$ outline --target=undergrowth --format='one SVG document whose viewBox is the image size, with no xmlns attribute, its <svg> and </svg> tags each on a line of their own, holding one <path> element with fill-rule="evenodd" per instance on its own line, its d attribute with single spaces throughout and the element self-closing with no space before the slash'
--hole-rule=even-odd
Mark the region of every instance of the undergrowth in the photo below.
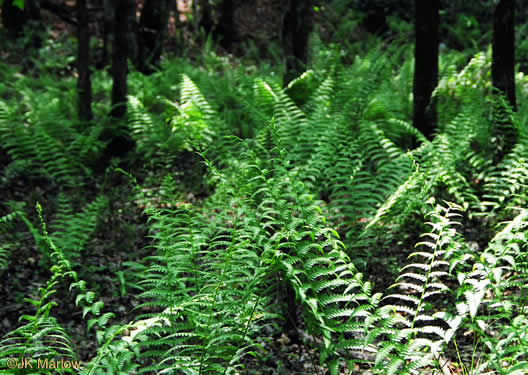
<svg viewBox="0 0 528 375">
<path fill-rule="evenodd" d="M 232 374 L 253 371 L 271 355 L 272 343 L 284 332 L 312 350 L 314 362 L 334 374 L 366 368 L 377 374 L 413 374 L 456 370 L 464 374 L 524 374 L 528 369 L 526 236 L 528 230 L 525 114 L 506 111 L 505 123 L 517 137 L 511 148 L 502 148 L 492 109 L 506 104 L 489 91 L 489 53 L 476 54 L 464 67 L 448 56 L 442 59 L 442 77 L 436 91 L 441 121 L 432 142 L 410 125 L 413 65 L 407 46 L 375 49 L 347 64 L 340 62 L 339 51 L 321 51 L 314 67 L 283 88 L 277 76 L 232 68 L 219 57 L 203 70 L 178 63 L 168 64 L 165 70 L 148 77 L 131 74 L 127 127 L 136 145 L 133 156 L 162 179 L 154 199 L 145 193 L 156 180 L 137 181 L 130 171 L 107 171 L 127 175 L 135 193 L 131 200 L 142 209 L 148 227 L 149 257 L 128 261 L 120 280 L 139 301 L 131 313 L 132 321 L 110 324 L 113 314 L 105 311 L 82 270 L 88 246 L 107 216 L 114 214 L 103 187 L 90 203 L 76 204 L 77 191 L 97 179 L 93 163 L 104 152 L 103 125 L 80 126 L 65 103 L 74 91 L 69 81 L 64 94 L 57 84 L 45 94 L 20 89 L 17 99 L 0 99 L 0 146 L 10 158 L 0 182 L 5 188 L 23 176 L 30 179 L 44 178 L 56 187 L 52 220 L 33 220 L 21 201 L 7 204 L 0 219 L 0 272 L 8 268 L 17 244 L 11 228 L 26 226 L 51 276 L 32 303 L 35 313 L 20 318 L 28 323 L 13 330 L 0 341 L 0 358 L 15 357 L 79 359 L 68 333 L 53 316 L 53 295 L 62 284 L 70 288 L 89 332 L 94 331 L 98 351 L 81 365 L 80 374 L 162 373 L 181 374 Z M 210 194 L 199 200 L 189 195 L 167 167 L 184 152 L 196 152 L 206 166 L 204 181 Z M 369 271 L 383 267 L 393 286 L 387 288 Z M 474 235 L 480 231 L 492 233 L 490 242 Z M 104 88 L 104 73 L 95 82 L 96 91 Z M 100 118 L 107 105 L 98 103 Z"/>
</svg>

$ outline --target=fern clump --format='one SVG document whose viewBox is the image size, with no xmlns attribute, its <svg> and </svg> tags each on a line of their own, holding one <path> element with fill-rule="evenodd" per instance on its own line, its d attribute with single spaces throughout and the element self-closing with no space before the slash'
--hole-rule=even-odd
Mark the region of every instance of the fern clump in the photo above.
<svg viewBox="0 0 528 375">
<path fill-rule="evenodd" d="M 133 139 L 136 149 L 124 158 L 112 160 L 104 178 L 91 169 L 104 158 L 101 113 L 109 109 L 99 98 L 94 106 L 97 120 L 89 126 L 73 120 L 74 81 L 29 81 L 10 98 L 9 83 L 0 83 L 0 150 L 7 165 L 0 179 L 10 198 L 22 201 L 6 205 L 0 216 L 0 275 L 10 274 L 14 251 L 22 246 L 21 238 L 35 243 L 26 252 L 37 251 L 52 276 L 30 301 L 37 311 L 23 316 L 24 324 L 0 339 L 0 356 L 47 358 L 63 356 L 76 361 L 80 356 L 72 336 L 54 308 L 59 293 L 69 294 L 80 312 L 77 323 L 87 330 L 82 342 L 94 341 L 98 349 L 88 354 L 78 372 L 84 375 L 136 373 L 207 374 L 245 373 L 264 366 L 275 366 L 268 372 L 280 372 L 283 360 L 276 343 L 308 353 L 312 362 L 307 372 L 323 368 L 332 374 L 365 370 L 377 374 L 415 374 L 441 372 L 524 374 L 528 368 L 526 331 L 527 229 L 527 141 L 524 114 L 511 111 L 504 100 L 491 91 L 489 52 L 474 55 L 466 65 L 457 53 L 443 54 L 440 64 L 440 80 L 433 97 L 438 109 L 438 125 L 431 140 L 411 125 L 413 61 L 408 44 L 382 44 L 351 58 L 334 46 L 326 50 L 315 37 L 312 67 L 282 88 L 281 78 L 264 68 L 260 71 L 207 50 L 199 67 L 167 61 L 162 70 L 147 77 L 131 71 L 125 133 Z M 133 236 L 141 255 L 124 240 L 111 255 L 98 252 L 108 233 L 101 224 L 122 222 Z M 117 289 L 108 288 L 100 301 L 92 287 L 101 281 L 90 274 L 95 264 L 105 271 L 107 259 L 129 268 L 115 272 Z M 51 221 L 41 231 L 23 207 L 36 196 L 45 197 Z M 134 194 L 123 194 L 110 169 L 128 163 Z M 104 72 L 93 74 L 97 96 L 111 88 Z M 127 323 L 106 311 L 102 300 L 117 301 Z M 200 184 L 185 184 L 185 176 L 202 174 Z M 37 180 L 45 186 L 34 193 L 29 183 Z M 40 96 L 33 94 L 47 85 L 51 88 Z"/>
<path fill-rule="evenodd" d="M 453 337 L 460 323 L 460 318 L 448 311 L 436 311 L 435 302 L 441 295 L 444 299 L 450 295 L 448 284 L 453 278 L 449 271 L 449 258 L 459 245 L 455 228 L 461 207 L 451 204 L 447 207 L 438 206 L 429 213 L 434 219 L 429 224 L 433 230 L 425 234 L 426 240 L 417 244 L 421 249 L 411 254 L 412 262 L 403 267 L 394 287 L 400 291 L 384 296 L 384 300 L 394 301 L 382 306 L 376 318 L 370 323 L 381 327 L 370 330 L 369 341 L 384 337 L 378 344 L 379 349 L 376 356 L 374 367 L 388 374 L 417 373 L 419 369 L 434 365 L 447 344 Z"/>
<path fill-rule="evenodd" d="M 468 371 L 479 375 L 490 369 L 499 373 L 522 373 L 527 367 L 525 330 L 526 322 L 526 293 L 525 289 L 526 271 L 526 259 L 524 245 L 528 215 L 526 210 L 521 210 L 516 217 L 501 230 L 490 242 L 486 250 L 481 254 L 474 254 L 467 260 L 473 263 L 472 269 L 460 272 L 458 278 L 461 285 L 459 292 L 461 300 L 457 305 L 457 309 L 465 318 L 465 323 L 474 334 L 479 336 L 478 347 L 481 357 L 472 359 Z"/>
<path fill-rule="evenodd" d="M 160 323 L 152 324 L 142 331 L 139 347 L 145 358 L 156 358 L 156 364 L 142 370 L 146 371 L 155 369 L 169 371 L 182 370 L 217 373 L 240 368 L 242 358 L 259 347 L 254 339 L 262 324 L 272 316 L 264 307 L 273 302 L 261 292 L 267 283 L 268 274 L 257 254 L 251 240 L 254 234 L 241 224 L 247 222 L 243 210 L 244 203 L 223 194 L 223 198 L 230 199 L 235 210 L 223 211 L 208 224 L 200 212 L 187 205 L 177 205 L 173 208 L 162 210 L 152 208 L 149 212 L 153 225 L 154 241 L 158 254 L 151 258 L 151 265 L 145 276 L 142 297 L 148 300 L 141 305 L 142 309 L 152 309 L 156 311 L 145 316 Z"/>
<path fill-rule="evenodd" d="M 51 179 L 61 186 L 70 188 L 77 185 L 83 181 L 82 177 L 88 177 L 92 174 L 87 164 L 101 152 L 103 146 L 98 137 L 102 130 L 102 126 L 97 126 L 84 130 L 79 130 L 77 124 L 65 118 L 56 98 L 47 102 L 45 97 L 42 102 L 31 103 L 35 108 L 31 107 L 26 115 L 22 116 L 15 110 L 9 109 L 6 103 L 0 101 L 0 135 L 2 140 L 0 146 L 11 157 L 11 162 L 8 168 L 19 172 L 22 166 L 36 175 L 42 175 Z"/>
</svg>

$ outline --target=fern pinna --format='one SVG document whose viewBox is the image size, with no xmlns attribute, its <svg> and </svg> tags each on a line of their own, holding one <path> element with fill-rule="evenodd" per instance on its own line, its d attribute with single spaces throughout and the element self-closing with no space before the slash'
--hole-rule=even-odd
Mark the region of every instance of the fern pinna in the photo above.
<svg viewBox="0 0 528 375">
<path fill-rule="evenodd" d="M 464 324 L 479 340 L 474 342 L 481 356 L 470 360 L 465 369 L 472 374 L 483 374 L 490 370 L 500 374 L 524 374 L 528 368 L 526 330 L 528 321 L 526 317 L 527 298 L 526 293 L 526 282 L 528 275 L 526 252 L 526 238 L 528 223 L 528 212 L 523 208 L 490 242 L 487 248 L 481 254 L 468 252 L 464 260 L 473 267 L 456 265 L 460 270 L 458 277 L 459 283 L 457 309 L 459 314 L 464 317 Z"/>
<path fill-rule="evenodd" d="M 32 361 L 31 367 L 42 368 L 42 373 L 50 374 L 54 372 L 65 373 L 85 373 L 90 366 L 82 365 L 73 349 L 69 335 L 66 331 L 51 314 L 51 310 L 58 304 L 51 298 L 57 290 L 58 284 L 65 279 L 71 279 L 70 290 L 76 293 L 75 305 L 83 309 L 83 317 L 88 316 L 88 330 L 95 326 L 102 332 L 113 314 L 109 313 L 101 314 L 103 302 L 94 300 L 95 294 L 87 289 L 84 281 L 78 279 L 77 273 L 72 269 L 72 263 L 68 253 L 57 247 L 48 233 L 46 225 L 42 216 L 42 207 L 37 203 L 37 209 L 42 225 L 42 235 L 38 239 L 44 240 L 45 251 L 49 252 L 53 264 L 51 268 L 51 277 L 43 288 L 39 288 L 39 299 L 26 298 L 25 301 L 31 303 L 36 308 L 35 315 L 23 315 L 20 319 L 29 322 L 11 331 L 0 340 L 0 360 L 3 367 L 7 367 L 7 361 L 11 358 L 17 358 L 23 364 L 26 358 Z M 55 361 L 59 357 L 68 362 L 68 367 L 55 368 L 51 365 L 42 367 L 39 363 L 47 363 Z M 20 369 L 12 369 L 17 373 L 26 373 L 27 366 L 20 366 Z"/>
<path fill-rule="evenodd" d="M 107 215 L 108 200 L 102 196 L 76 211 L 67 190 L 91 173 L 84 163 L 101 148 L 97 128 L 80 130 L 59 112 L 60 102 L 49 100 L 49 114 L 39 123 L 39 107 L 29 102 L 26 118 L 0 101 L 0 142 L 11 159 L 5 176 L 14 176 L 28 166 L 33 173 L 47 176 L 60 186 L 49 234 L 41 234 L 17 206 L 0 219 L 2 226 L 21 218 L 29 228 L 52 271 L 51 279 L 34 303 L 38 310 L 29 323 L 2 339 L 0 352 L 12 355 L 31 352 L 43 356 L 58 354 L 75 356 L 65 329 L 49 314 L 53 293 L 60 281 L 67 278 L 90 332 L 94 331 L 99 348 L 80 370 L 82 374 L 162 373 L 211 374 L 248 372 L 266 361 L 277 349 L 272 347 L 283 332 L 310 349 L 314 361 L 334 374 L 361 368 L 377 374 L 414 374 L 443 371 L 456 363 L 463 374 L 526 373 L 526 281 L 528 277 L 526 253 L 526 133 L 517 114 L 508 113 L 520 134 L 511 150 L 497 164 L 489 151 L 492 113 L 486 107 L 488 56 L 479 53 L 462 71 L 447 65 L 435 92 L 440 110 L 438 132 L 431 142 L 410 125 L 412 61 L 396 62 L 405 52 L 394 50 L 399 57 L 389 58 L 379 49 L 344 66 L 336 53 L 324 69 L 307 71 L 283 89 L 273 76 L 248 79 L 228 95 L 217 95 L 219 77 L 192 71 L 168 84 L 160 82 L 170 94 L 178 90 L 178 97 L 154 97 L 151 92 L 129 96 L 128 128 L 137 146 L 136 150 L 158 173 L 180 157 L 179 152 L 199 151 L 208 169 L 205 178 L 209 195 L 201 201 L 183 193 L 176 179 L 166 177 L 160 188 L 161 202 L 145 205 L 152 256 L 135 262 L 139 305 L 133 310 L 131 323 L 109 326 L 112 317 L 76 273 L 100 218 Z M 400 274 L 388 293 L 357 271 L 387 260 Z M 484 227 L 491 231 L 502 218 L 512 219 L 489 243 L 473 233 Z M 0 266 L 6 265 L 15 242 L 0 250 Z M 426 232 L 414 252 L 406 246 L 421 232 Z M 398 255 L 410 253 L 410 260 L 399 268 Z M 429 198 L 457 202 L 431 206 Z M 239 139 L 232 134 L 256 134 L 256 138 Z M 238 131 L 228 128 L 236 122 Z"/>
<path fill-rule="evenodd" d="M 388 294 L 383 298 L 392 302 L 382 306 L 372 324 L 380 326 L 369 333 L 369 340 L 386 337 L 377 344 L 379 348 L 374 369 L 382 369 L 386 374 L 417 373 L 419 369 L 438 363 L 440 355 L 455 333 L 460 323 L 460 318 L 447 312 L 439 311 L 435 312 L 435 300 L 440 297 L 444 300 L 449 298 L 449 288 L 446 284 L 454 278 L 449 271 L 449 257 L 459 245 L 455 228 L 461 207 L 450 204 L 445 208 L 439 205 L 429 212 L 433 219 L 429 224 L 433 230 L 423 235 L 428 239 L 417 244 L 420 250 L 411 254 L 413 262 L 403 267 L 397 283 L 392 288 L 399 288 L 399 293 Z"/>
<path fill-rule="evenodd" d="M 262 229 L 258 230 L 263 236 L 259 242 L 263 248 L 263 255 L 273 260 L 272 269 L 283 282 L 294 289 L 296 301 L 286 301 L 286 303 L 299 303 L 302 308 L 302 315 L 309 333 L 322 339 L 322 360 L 330 363 L 334 372 L 338 370 L 339 358 L 344 351 L 361 350 L 363 342 L 358 334 L 362 329 L 364 320 L 379 300 L 379 295 L 372 296 L 369 283 L 363 281 L 345 252 L 343 244 L 339 241 L 337 232 L 327 225 L 325 218 L 302 182 L 300 170 L 296 168 L 290 169 L 287 159 L 283 159 L 286 150 L 273 121 L 269 128 L 270 142 L 266 144 L 272 148 L 267 151 L 267 157 L 261 158 L 251 151 L 247 150 L 250 161 L 243 179 L 239 180 L 237 188 L 244 195 L 253 197 L 254 214 Z M 286 314 L 292 311 L 285 306 L 283 310 Z"/>
<path fill-rule="evenodd" d="M 159 311 L 147 314 L 148 318 L 157 319 L 164 324 L 150 326 L 142 332 L 142 336 L 150 338 L 138 341 L 144 356 L 156 358 L 156 364 L 146 367 L 142 371 L 158 370 L 169 371 L 190 371 L 198 373 L 231 373 L 240 367 L 240 359 L 256 349 L 255 334 L 272 315 L 263 308 L 272 302 L 264 293 L 268 275 L 261 259 L 257 255 L 250 223 L 244 213 L 244 203 L 224 192 L 220 198 L 231 202 L 233 209 L 229 211 L 219 212 L 212 219 L 187 205 L 168 210 L 150 210 L 154 239 L 158 254 L 151 259 L 151 266 L 145 277 L 143 297 L 147 300 L 141 307 Z"/>
</svg>

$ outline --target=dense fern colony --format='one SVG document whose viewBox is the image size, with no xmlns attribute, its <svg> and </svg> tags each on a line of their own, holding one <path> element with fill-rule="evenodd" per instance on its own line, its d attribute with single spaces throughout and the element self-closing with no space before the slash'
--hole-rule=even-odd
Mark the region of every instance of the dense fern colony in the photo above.
<svg viewBox="0 0 528 375">
<path fill-rule="evenodd" d="M 283 331 L 317 350 L 317 362 L 334 374 L 361 368 L 379 374 L 449 373 L 454 365 L 464 374 L 524 374 L 528 371 L 526 238 L 528 231 L 526 151 L 528 140 L 523 106 L 516 114 L 506 109 L 501 129 L 511 127 L 518 136 L 512 148 L 503 156 L 494 108 L 505 103 L 489 92 L 489 54 L 478 54 L 463 68 L 444 58 L 442 77 L 435 93 L 439 105 L 440 123 L 435 139 L 431 142 L 410 125 L 412 61 L 403 50 L 385 51 L 379 49 L 345 67 L 332 53 L 283 89 L 275 77 L 245 76 L 243 71 L 227 71 L 225 81 L 197 71 L 166 71 L 180 82 L 155 95 L 139 88 L 129 98 L 128 128 L 139 153 L 153 169 L 168 166 L 183 151 L 197 152 L 207 166 L 208 198 L 189 203 L 176 178 L 165 176 L 154 201 L 127 171 L 136 194 L 134 201 L 144 207 L 149 229 L 152 256 L 130 263 L 126 276 L 133 280 L 140 301 L 129 324 L 108 326 L 111 317 L 78 274 L 84 252 L 110 202 L 102 195 L 81 207 L 72 207 L 71 188 L 91 177 L 90 159 L 104 147 L 99 138 L 101 127 L 83 129 L 61 117 L 60 102 L 50 101 L 45 108 L 25 100 L 24 116 L 0 101 L 1 146 L 12 159 L 2 177 L 4 185 L 23 170 L 52 179 L 60 187 L 50 231 L 31 220 L 20 203 L 11 202 L 9 213 L 0 218 L 0 234 L 8 240 L 0 249 L 0 268 L 6 268 L 17 240 L 10 237 L 9 228 L 19 219 L 27 225 L 52 272 L 50 279 L 35 301 L 36 315 L 22 317 L 28 322 L 0 340 L 0 365 L 10 356 L 39 358 L 78 357 L 65 330 L 53 317 L 53 293 L 59 283 L 67 282 L 100 346 L 95 356 L 81 365 L 81 374 L 161 373 L 180 374 L 234 374 L 255 371 L 270 353 L 270 345 Z M 395 283 L 387 289 L 368 273 L 386 257 L 392 260 Z M 491 240 L 478 236 L 478 231 L 497 232 Z M 228 87 L 229 80 L 239 83 L 236 89 Z"/>
</svg>

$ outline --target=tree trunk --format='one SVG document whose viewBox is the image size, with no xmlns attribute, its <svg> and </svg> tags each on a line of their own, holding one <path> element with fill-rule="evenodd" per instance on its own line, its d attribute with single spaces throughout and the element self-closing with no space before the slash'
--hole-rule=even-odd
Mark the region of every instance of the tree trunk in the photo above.
<svg viewBox="0 0 528 375">
<path fill-rule="evenodd" d="M 2 23 L 7 30 L 10 36 L 14 38 L 22 36 L 25 27 L 29 21 L 33 21 L 40 22 L 40 10 L 38 4 L 35 0 L 25 0 L 23 10 L 14 5 L 13 4 L 13 0 L 4 0 L 2 4 Z"/>
<path fill-rule="evenodd" d="M 439 0 L 432 0 L 428 1 L 420 0 L 415 0 L 415 63 L 413 93 L 414 100 L 413 123 L 415 127 L 428 139 L 432 139 L 437 121 L 436 104 L 432 94 L 438 83 L 438 59 L 439 37 Z"/>
<path fill-rule="evenodd" d="M 112 0 L 104 0 L 103 5 L 104 10 L 103 21 L 103 41 L 101 59 L 99 63 L 100 67 L 105 67 L 108 63 L 108 59 L 110 43 L 110 35 L 113 34 L 113 23 L 115 16 L 115 8 L 114 4 Z"/>
<path fill-rule="evenodd" d="M 234 8 L 233 0 L 224 0 L 222 3 L 222 7 L 221 16 L 218 29 L 218 36 L 221 38 L 220 41 L 221 46 L 229 52 L 233 43 L 235 39 L 234 14 L 235 6 Z"/>
<path fill-rule="evenodd" d="M 86 0 L 77 0 L 78 36 L 78 57 L 77 61 L 78 81 L 79 119 L 83 122 L 89 122 L 93 118 L 91 105 L 92 95 L 90 61 L 89 39 L 88 18 L 88 14 L 86 4 Z"/>
<path fill-rule="evenodd" d="M 48 11 L 52 13 L 63 21 L 70 25 L 77 26 L 77 21 L 75 18 L 74 12 L 71 7 L 65 4 L 59 4 L 54 0 L 39 0 L 39 4 L 40 8 Z"/>
<path fill-rule="evenodd" d="M 199 22 L 199 27 L 204 30 L 207 35 L 211 34 L 213 32 L 214 28 L 214 22 L 212 16 L 212 11 L 210 3 L 209 5 L 209 0 L 201 0 L 200 6 L 201 10 L 201 16 Z"/>
<path fill-rule="evenodd" d="M 362 23 L 363 27 L 370 33 L 382 36 L 389 31 L 389 26 L 387 22 L 386 13 L 385 8 L 381 5 L 373 4 L 366 13 Z"/>
<path fill-rule="evenodd" d="M 200 0 L 192 0 L 191 2 L 192 22 L 192 28 L 194 35 L 195 39 L 198 40 L 199 34 L 199 26 L 198 1 Z"/>
<path fill-rule="evenodd" d="M 513 110 L 516 111 L 515 72 L 515 55 L 514 51 L 515 47 L 514 25 L 515 19 L 515 0 L 500 0 L 495 9 L 493 24 L 492 57 L 492 81 L 494 88 L 498 90 L 498 95 L 504 96 Z M 497 101 L 493 107 L 495 124 L 494 126 L 497 137 L 497 157 L 495 161 L 497 162 L 513 148 L 517 139 L 518 131 L 515 125 L 512 121 L 508 109 L 504 107 L 501 101 Z"/>
<path fill-rule="evenodd" d="M 287 3 L 287 8 L 282 27 L 282 41 L 286 63 L 284 80 L 285 86 L 293 79 L 305 71 L 308 60 L 308 42 L 309 34 L 312 28 L 312 2 L 309 0 L 289 0 Z"/>
<path fill-rule="evenodd" d="M 128 38 L 130 11 L 134 11 L 133 0 L 116 0 L 114 23 L 114 38 L 112 60 L 112 73 L 113 77 L 112 100 L 112 105 L 111 116 L 119 118 L 123 117 L 126 113 L 127 80 L 129 48 Z"/>
<path fill-rule="evenodd" d="M 492 54 L 492 76 L 493 86 L 503 93 L 514 110 L 516 110 L 516 103 L 514 69 L 514 63 L 515 59 L 514 54 L 515 39 L 514 32 L 514 16 L 515 0 L 500 0 L 499 4 L 495 7 L 493 29 Z"/>
<path fill-rule="evenodd" d="M 144 0 L 139 26 L 139 50 L 138 69 L 143 73 L 149 74 L 153 72 L 155 68 L 159 67 L 162 51 L 164 39 L 167 31 L 169 16 L 169 0 Z"/>
<path fill-rule="evenodd" d="M 139 28 L 137 20 L 137 0 L 128 0 L 128 4 L 127 23 L 128 27 L 127 32 L 128 53 L 128 57 L 132 62 L 136 67 L 138 65 L 139 57 Z"/>
</svg>

